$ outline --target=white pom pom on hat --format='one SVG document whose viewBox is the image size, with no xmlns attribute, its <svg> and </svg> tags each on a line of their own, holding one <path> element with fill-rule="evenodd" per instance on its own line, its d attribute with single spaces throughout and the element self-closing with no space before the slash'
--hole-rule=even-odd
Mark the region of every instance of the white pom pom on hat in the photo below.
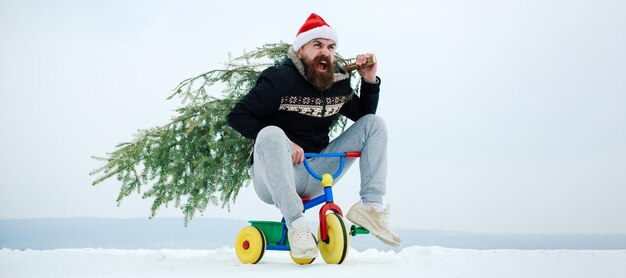
<svg viewBox="0 0 626 278">
<path fill-rule="evenodd" d="M 326 23 L 318 14 L 312 13 L 307 19 L 302 26 L 298 32 L 295 39 L 292 47 L 294 51 L 298 51 L 302 46 L 314 39 L 319 38 L 327 39 L 332 40 L 338 45 L 338 39 L 337 32 Z"/>
</svg>

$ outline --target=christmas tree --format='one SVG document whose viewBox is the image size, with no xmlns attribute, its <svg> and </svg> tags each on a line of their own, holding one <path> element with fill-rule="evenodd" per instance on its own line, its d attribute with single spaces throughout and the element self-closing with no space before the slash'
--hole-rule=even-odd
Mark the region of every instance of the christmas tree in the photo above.
<svg viewBox="0 0 626 278">
<path fill-rule="evenodd" d="M 116 177 L 122 184 L 117 200 L 119 206 L 124 198 L 134 193 L 141 194 L 144 199 L 153 198 L 151 217 L 155 216 L 158 209 L 172 204 L 183 211 L 185 224 L 198 212 L 202 213 L 209 204 L 229 208 L 235 200 L 240 189 L 249 183 L 251 176 L 250 158 L 252 151 L 253 142 L 242 136 L 227 124 L 226 117 L 230 110 L 254 85 L 261 71 L 270 66 L 280 65 L 291 45 L 285 43 L 267 44 L 237 58 L 230 57 L 224 69 L 212 70 L 182 81 L 168 98 L 181 97 L 183 106 L 175 110 L 177 114 L 169 123 L 162 126 L 143 130 L 136 134 L 134 141 L 118 144 L 113 152 L 104 157 L 92 157 L 106 163 L 89 174 L 98 176 L 92 184 L 96 185 L 112 177 Z M 333 127 L 333 134 L 346 127 L 346 118 L 340 117 Z M 215 97 L 212 89 L 223 87 L 221 97 Z M 349 62 L 337 54 L 335 58 L 338 63 L 345 65 Z"/>
</svg>

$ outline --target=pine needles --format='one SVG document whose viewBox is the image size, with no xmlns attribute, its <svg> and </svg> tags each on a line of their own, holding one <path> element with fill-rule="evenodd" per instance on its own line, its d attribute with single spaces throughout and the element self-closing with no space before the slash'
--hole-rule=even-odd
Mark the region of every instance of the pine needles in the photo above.
<svg viewBox="0 0 626 278">
<path fill-rule="evenodd" d="M 212 70 L 181 82 L 168 99 L 178 96 L 182 99 L 183 106 L 176 110 L 177 114 L 167 125 L 139 131 L 133 141 L 118 144 L 115 150 L 106 157 L 92 157 L 104 161 L 105 165 L 91 172 L 90 175 L 98 175 L 92 185 L 96 185 L 114 176 L 122 184 L 117 198 L 118 206 L 124 198 L 134 193 L 141 194 L 144 199 L 153 198 L 151 209 L 151 217 L 155 216 L 158 209 L 172 204 L 183 211 L 185 224 L 198 212 L 203 213 L 209 204 L 228 208 L 234 202 L 241 187 L 246 186 L 251 177 L 249 160 L 252 150 L 252 141 L 243 137 L 229 126 L 226 121 L 226 116 L 237 101 L 253 87 L 261 71 L 270 66 L 279 65 L 284 58 L 290 45 L 285 43 L 265 44 L 256 50 L 233 59 L 229 57 L 229 62 L 224 69 Z M 221 98 L 213 96 L 209 90 L 220 86 L 224 87 Z M 342 117 L 335 126 L 334 130 L 346 128 L 346 120 Z M 346 61 L 339 56 L 338 61 Z"/>
</svg>

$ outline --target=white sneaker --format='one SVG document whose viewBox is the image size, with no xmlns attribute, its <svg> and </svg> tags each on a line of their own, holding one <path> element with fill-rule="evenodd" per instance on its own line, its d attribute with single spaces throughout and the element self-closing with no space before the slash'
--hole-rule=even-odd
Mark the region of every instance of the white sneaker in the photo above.
<svg viewBox="0 0 626 278">
<path fill-rule="evenodd" d="M 318 251 L 317 244 L 310 230 L 306 225 L 304 221 L 302 225 L 288 229 L 288 238 L 291 251 L 291 256 L 295 258 L 305 259 L 306 258 L 313 258 L 317 257 Z"/>
<path fill-rule="evenodd" d="M 366 229 L 385 243 L 395 247 L 400 246 L 401 240 L 399 236 L 392 231 L 389 225 L 389 206 L 383 210 L 375 206 L 367 205 L 360 201 L 351 207 L 346 216 L 347 219 L 356 224 Z"/>
</svg>

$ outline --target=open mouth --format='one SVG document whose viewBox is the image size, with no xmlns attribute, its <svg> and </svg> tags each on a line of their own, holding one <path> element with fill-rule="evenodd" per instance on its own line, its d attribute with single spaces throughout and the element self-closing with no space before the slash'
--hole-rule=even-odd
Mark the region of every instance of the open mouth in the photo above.
<svg viewBox="0 0 626 278">
<path fill-rule="evenodd" d="M 317 70 L 320 72 L 325 72 L 328 68 L 329 65 L 328 65 L 327 61 L 320 61 L 317 66 Z"/>
</svg>

